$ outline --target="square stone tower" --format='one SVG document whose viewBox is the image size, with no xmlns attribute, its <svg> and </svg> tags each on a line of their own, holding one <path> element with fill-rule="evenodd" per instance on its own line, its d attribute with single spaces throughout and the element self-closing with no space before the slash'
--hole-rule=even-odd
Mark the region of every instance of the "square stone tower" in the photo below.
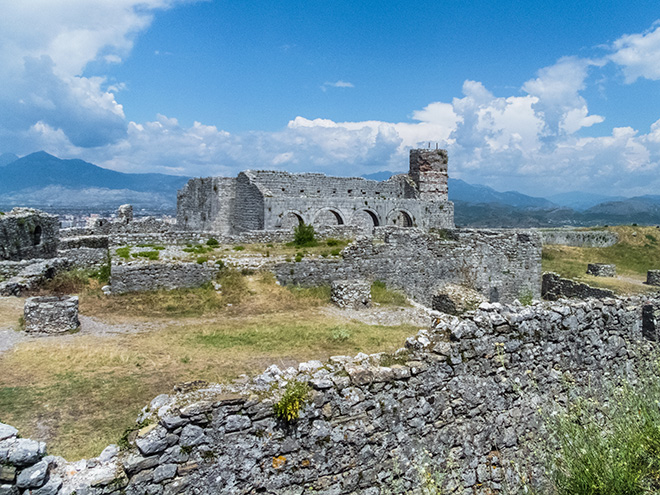
<svg viewBox="0 0 660 495">
<path fill-rule="evenodd" d="M 428 201 L 448 201 L 448 155 L 446 150 L 442 149 L 410 149 L 410 156 L 409 175 L 415 183 L 419 191 L 419 198 Z"/>
</svg>

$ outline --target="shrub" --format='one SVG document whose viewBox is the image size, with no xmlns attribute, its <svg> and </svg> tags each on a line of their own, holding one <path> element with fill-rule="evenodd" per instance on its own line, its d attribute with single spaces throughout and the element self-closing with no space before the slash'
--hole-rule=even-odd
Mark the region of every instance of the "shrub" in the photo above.
<svg viewBox="0 0 660 495">
<path fill-rule="evenodd" d="M 241 251 L 245 250 L 245 247 L 241 245 L 237 245 L 239 246 L 234 246 L 233 249 L 235 251 Z"/>
<path fill-rule="evenodd" d="M 196 260 L 196 261 L 198 264 L 202 264 L 208 261 L 208 257 L 198 257 Z"/>
<path fill-rule="evenodd" d="M 309 387 L 304 382 L 294 381 L 287 384 L 284 394 L 280 400 L 273 405 L 275 416 L 281 419 L 287 423 L 291 423 L 298 419 L 301 410 L 307 398 L 309 391 Z"/>
<path fill-rule="evenodd" d="M 215 247 L 219 246 L 219 242 L 217 239 L 213 238 L 209 238 L 206 242 L 206 245 L 210 247 Z"/>
<path fill-rule="evenodd" d="M 294 238 L 293 245 L 300 247 L 312 247 L 318 245 L 318 243 L 315 237 L 315 231 L 313 225 L 309 224 L 301 223 L 295 228 L 294 234 Z"/>
<path fill-rule="evenodd" d="M 339 249 L 334 249 L 330 251 L 330 254 L 333 256 L 340 256 L 341 252 L 341 250 Z"/>
</svg>

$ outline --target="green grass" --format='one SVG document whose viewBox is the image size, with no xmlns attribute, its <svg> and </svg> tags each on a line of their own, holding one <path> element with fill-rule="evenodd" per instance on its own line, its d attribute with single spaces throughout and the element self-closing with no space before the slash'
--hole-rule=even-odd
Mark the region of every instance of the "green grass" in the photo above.
<svg viewBox="0 0 660 495">
<path fill-rule="evenodd" d="M 548 453 L 554 460 L 551 469 L 555 493 L 562 495 L 644 495 L 660 493 L 660 384 L 655 375 L 634 386 L 625 385 L 611 391 L 605 401 L 594 398 L 579 398 L 570 403 L 566 411 L 553 418 L 549 424 L 550 436 L 559 446 L 559 455 Z"/>
<path fill-rule="evenodd" d="M 609 288 L 619 293 L 642 292 L 653 289 L 646 287 L 620 280 L 586 275 L 587 263 L 611 263 L 616 264 L 617 274 L 641 282 L 645 280 L 647 271 L 660 268 L 660 245 L 657 240 L 660 236 L 660 231 L 653 227 L 613 226 L 606 229 L 617 233 L 620 239 L 618 243 L 613 246 L 604 248 L 583 248 L 555 245 L 548 245 L 543 247 L 542 260 L 543 271 L 553 271 L 565 278 L 582 281 L 594 286 Z"/>
<path fill-rule="evenodd" d="M 118 248 L 117 248 L 115 252 L 117 256 L 127 260 L 130 259 L 130 254 L 131 248 L 127 246 L 124 247 Z"/>
<path fill-rule="evenodd" d="M 408 306 L 410 305 L 406 296 L 401 292 L 389 289 L 384 282 L 378 280 L 373 282 L 371 288 L 372 302 L 383 305 L 398 306 Z"/>
</svg>

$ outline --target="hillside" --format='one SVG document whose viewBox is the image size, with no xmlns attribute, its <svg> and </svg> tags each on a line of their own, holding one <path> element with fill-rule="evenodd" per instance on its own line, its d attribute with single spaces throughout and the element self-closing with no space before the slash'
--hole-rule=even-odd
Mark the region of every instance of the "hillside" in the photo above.
<svg viewBox="0 0 660 495">
<path fill-rule="evenodd" d="M 188 181 L 187 177 L 158 174 L 128 174 L 105 169 L 81 160 L 63 160 L 42 151 L 12 161 L 2 167 L 0 186 L 0 204 L 4 207 L 16 206 L 51 207 L 100 207 L 115 206 L 122 203 L 131 203 L 139 207 L 171 209 L 176 205 L 176 192 Z"/>
</svg>

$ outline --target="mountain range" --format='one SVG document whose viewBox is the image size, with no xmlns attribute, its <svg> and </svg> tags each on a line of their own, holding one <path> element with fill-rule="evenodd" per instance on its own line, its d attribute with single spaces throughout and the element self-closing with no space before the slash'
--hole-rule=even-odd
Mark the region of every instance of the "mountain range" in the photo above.
<svg viewBox="0 0 660 495">
<path fill-rule="evenodd" d="M 132 203 L 136 208 L 172 212 L 176 206 L 176 192 L 188 181 L 189 177 L 160 174 L 131 174 L 108 170 L 78 159 L 63 160 L 41 151 L 20 158 L 10 153 L 0 154 L 0 209 L 8 209 L 14 206 L 31 206 L 54 210 L 61 208 L 113 209 L 124 203 Z M 530 196 L 514 191 L 499 192 L 488 186 L 470 184 L 462 180 L 449 178 L 449 199 L 455 203 L 455 220 L 457 225 L 472 227 L 545 227 L 569 225 L 596 225 L 630 223 L 660 224 L 660 195 L 650 195 L 627 198 L 619 196 L 607 196 L 577 191 L 553 195 L 547 198 Z M 385 180 L 394 174 L 388 170 L 362 176 L 374 180 Z"/>
</svg>

